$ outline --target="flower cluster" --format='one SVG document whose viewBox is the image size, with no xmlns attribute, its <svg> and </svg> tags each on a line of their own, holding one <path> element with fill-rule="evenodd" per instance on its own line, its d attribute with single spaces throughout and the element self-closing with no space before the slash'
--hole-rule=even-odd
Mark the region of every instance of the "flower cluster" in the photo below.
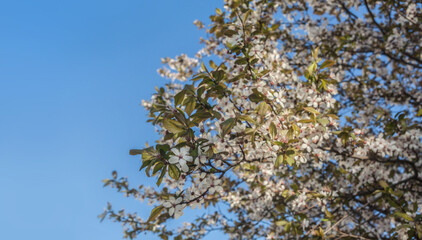
<svg viewBox="0 0 422 240">
<path fill-rule="evenodd" d="M 131 226 L 130 238 L 143 231 L 152 231 L 165 239 L 176 232 L 165 227 L 167 219 L 180 217 L 186 208 L 207 208 L 206 214 L 178 229 L 176 238 L 200 239 L 209 232 L 219 228 L 232 239 L 331 238 L 408 239 L 422 238 L 422 159 L 422 109 L 422 53 L 419 3 L 404 1 L 397 5 L 384 1 L 349 0 L 343 1 L 279 1 L 225 0 L 224 12 L 218 8 L 207 31 L 209 38 L 200 40 L 206 45 L 192 59 L 184 55 L 162 61 L 169 67 L 160 69 L 159 73 L 172 81 L 143 103 L 149 114 L 149 121 L 156 125 L 160 138 L 156 146 L 130 152 L 142 155 L 142 167 L 148 176 L 156 176 L 158 187 L 154 189 L 141 187 L 137 190 L 129 189 L 126 184 L 112 180 L 110 185 L 140 200 L 149 199 L 155 207 L 147 221 L 133 219 L 107 211 L 110 217 Z M 203 29 L 204 23 L 195 21 L 196 26 Z"/>
</svg>

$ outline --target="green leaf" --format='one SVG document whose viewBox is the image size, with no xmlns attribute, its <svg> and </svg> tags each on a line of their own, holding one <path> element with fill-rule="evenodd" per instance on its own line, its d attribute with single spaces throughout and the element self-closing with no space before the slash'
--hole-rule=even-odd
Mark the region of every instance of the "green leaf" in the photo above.
<svg viewBox="0 0 422 240">
<path fill-rule="evenodd" d="M 323 239 L 325 239 L 324 236 L 324 232 L 322 228 L 320 226 L 319 229 L 319 236 L 323 237 Z"/>
<path fill-rule="evenodd" d="M 325 80 L 323 79 L 321 79 L 320 86 L 319 84 L 318 89 L 321 89 L 328 90 L 327 84 Z"/>
<path fill-rule="evenodd" d="M 295 143 L 301 141 L 298 139 L 291 139 L 289 140 L 288 141 L 289 144 Z"/>
<path fill-rule="evenodd" d="M 316 115 L 319 115 L 320 114 L 317 110 L 312 107 L 304 107 L 303 109 L 308 112 L 313 113 Z"/>
<path fill-rule="evenodd" d="M 337 135 L 342 139 L 342 143 L 345 145 L 347 142 L 349 138 L 349 134 L 346 132 L 342 132 L 339 134 Z"/>
<path fill-rule="evenodd" d="M 283 155 L 278 155 L 275 162 L 275 168 L 278 168 L 281 164 L 283 161 Z"/>
<path fill-rule="evenodd" d="M 385 198 L 390 205 L 391 206 L 397 209 L 401 208 L 400 207 L 393 199 L 390 198 L 392 197 L 387 197 Z"/>
<path fill-rule="evenodd" d="M 317 47 L 312 51 L 311 50 L 312 56 L 315 60 L 316 59 L 318 58 L 319 50 L 319 46 Z"/>
<path fill-rule="evenodd" d="M 298 121 L 300 123 L 311 123 L 315 122 L 311 119 L 303 119 Z"/>
<path fill-rule="evenodd" d="M 221 124 L 222 134 L 222 136 L 224 136 L 230 132 L 232 128 L 236 125 L 236 119 L 234 118 L 230 118 L 228 119 Z"/>
<path fill-rule="evenodd" d="M 262 116 L 264 116 L 270 111 L 270 107 L 266 102 L 262 102 L 258 105 L 257 109 L 257 113 Z"/>
<path fill-rule="evenodd" d="M 191 96 L 195 94 L 195 86 L 192 84 L 187 84 L 189 85 L 185 85 L 184 90 L 188 96 Z"/>
<path fill-rule="evenodd" d="M 198 98 L 201 98 L 202 94 L 205 92 L 206 88 L 204 87 L 198 87 L 197 90 L 197 94 Z"/>
<path fill-rule="evenodd" d="M 204 71 L 208 73 L 208 70 L 204 64 L 203 60 L 201 63 L 201 67 Z"/>
<path fill-rule="evenodd" d="M 422 237 L 422 225 L 418 224 L 416 224 L 415 223 L 417 232 L 419 239 L 421 239 Z"/>
<path fill-rule="evenodd" d="M 327 116 L 337 120 L 339 120 L 339 117 L 337 115 L 333 114 L 327 114 Z"/>
<path fill-rule="evenodd" d="M 212 117 L 211 113 L 203 111 L 197 111 L 190 117 L 194 120 L 191 120 L 199 124 L 201 122 Z"/>
<path fill-rule="evenodd" d="M 164 168 L 163 168 L 159 177 L 156 183 L 157 186 L 159 187 L 162 182 L 163 179 L 167 171 L 167 167 L 165 165 Z"/>
<path fill-rule="evenodd" d="M 212 72 L 212 75 L 214 79 L 218 82 L 219 82 L 224 78 L 225 72 L 223 70 L 220 70 Z"/>
<path fill-rule="evenodd" d="M 148 147 L 150 148 L 143 149 L 142 152 L 142 160 L 152 160 L 156 158 L 157 154 L 157 152 L 152 148 L 154 147 Z"/>
<path fill-rule="evenodd" d="M 144 150 L 142 149 L 143 150 L 139 149 L 131 149 L 129 152 L 130 155 L 137 155 L 142 154 Z"/>
<path fill-rule="evenodd" d="M 162 162 L 158 162 L 154 167 L 152 175 L 153 174 L 154 175 L 165 166 L 164 165 Z"/>
<path fill-rule="evenodd" d="M 276 222 L 277 227 L 278 226 L 282 226 L 288 224 L 286 223 L 290 223 L 288 221 L 284 220 L 280 220 Z"/>
<path fill-rule="evenodd" d="M 196 102 L 195 98 L 189 98 L 189 99 L 186 105 L 185 111 L 188 116 L 190 116 L 195 109 L 196 107 Z"/>
<path fill-rule="evenodd" d="M 285 159 L 288 165 L 293 166 L 295 162 L 294 158 L 289 155 L 285 158 Z"/>
<path fill-rule="evenodd" d="M 248 122 L 252 123 L 256 123 L 255 120 L 254 120 L 248 115 L 241 115 L 237 117 L 239 120 L 247 121 Z"/>
<path fill-rule="evenodd" d="M 108 186 L 111 182 L 111 180 L 109 179 L 105 179 L 101 181 L 104 183 L 103 187 L 104 187 Z"/>
<path fill-rule="evenodd" d="M 293 154 L 293 157 L 296 153 L 294 149 L 290 148 L 286 151 L 286 153 L 288 156 L 292 156 Z"/>
<path fill-rule="evenodd" d="M 143 161 L 142 165 L 139 170 L 140 171 L 144 168 L 148 166 L 149 166 L 149 164 L 154 160 L 145 160 L 147 161 Z"/>
<path fill-rule="evenodd" d="M 155 148 L 157 148 L 155 149 L 161 153 L 162 152 L 164 152 L 164 153 L 169 151 L 170 150 L 170 146 L 167 144 L 157 144 Z"/>
<path fill-rule="evenodd" d="M 288 140 L 293 139 L 294 135 L 294 131 L 293 128 L 291 128 L 287 131 L 286 136 Z"/>
<path fill-rule="evenodd" d="M 329 124 L 329 120 L 325 118 L 318 118 L 317 121 L 318 122 L 322 125 L 325 126 Z"/>
<path fill-rule="evenodd" d="M 155 164 L 152 163 L 150 164 L 149 164 L 145 170 L 146 175 L 149 177 L 151 177 L 150 171 L 152 166 Z"/>
<path fill-rule="evenodd" d="M 327 60 L 325 61 L 321 64 L 320 69 L 328 68 L 334 65 L 335 63 L 335 61 L 331 60 Z"/>
<path fill-rule="evenodd" d="M 166 118 L 164 118 L 163 123 L 163 127 L 169 131 L 175 134 L 179 133 L 184 131 L 184 126 L 179 122 L 178 121 Z"/>
<path fill-rule="evenodd" d="M 98 215 L 98 218 L 100 218 L 100 222 L 102 222 L 105 218 L 107 214 L 107 211 L 104 211 L 102 214 Z"/>
<path fill-rule="evenodd" d="M 247 62 L 247 58 L 245 57 L 241 58 L 240 58 L 235 61 L 235 64 L 240 65 L 245 65 L 249 62 Z"/>
<path fill-rule="evenodd" d="M 215 61 L 210 60 L 209 63 L 210 67 L 214 69 L 218 68 L 217 67 L 217 65 L 213 62 Z"/>
<path fill-rule="evenodd" d="M 181 172 L 180 171 L 176 166 L 177 165 L 171 164 L 169 166 L 168 172 L 170 177 L 176 180 L 178 180 L 180 177 Z"/>
<path fill-rule="evenodd" d="M 292 128 L 296 136 L 297 137 L 298 137 L 300 133 L 300 129 L 294 122 L 292 125 Z"/>
<path fill-rule="evenodd" d="M 272 122 L 271 122 L 269 127 L 269 131 L 272 138 L 274 138 L 277 134 L 277 129 L 274 123 Z"/>
<path fill-rule="evenodd" d="M 222 115 L 217 111 L 212 111 L 212 115 L 209 117 L 214 117 L 216 119 L 221 119 L 222 117 Z"/>
<path fill-rule="evenodd" d="M 307 70 L 310 75 L 311 75 L 315 72 L 317 68 L 317 64 L 315 62 L 310 65 L 309 66 Z"/>
<path fill-rule="evenodd" d="M 256 93 L 251 93 L 253 94 L 249 95 L 249 99 L 253 102 L 257 103 L 262 101 L 264 99 L 261 95 Z"/>
<path fill-rule="evenodd" d="M 286 222 L 285 229 L 284 228 L 285 232 L 289 232 L 291 228 L 291 224 L 292 226 L 291 222 L 288 222 L 287 224 Z"/>
<path fill-rule="evenodd" d="M 156 219 L 164 209 L 164 206 L 161 205 L 156 207 L 151 211 L 151 213 L 147 221 L 148 222 L 150 222 Z"/>
<path fill-rule="evenodd" d="M 398 217 L 400 217 L 408 221 L 413 222 L 414 220 L 413 218 L 405 213 L 401 212 L 395 212 L 394 215 Z"/>
<path fill-rule="evenodd" d="M 310 75 L 308 70 L 305 70 L 304 75 L 306 79 L 311 80 L 309 75 Z"/>
<path fill-rule="evenodd" d="M 179 106 L 182 102 L 185 96 L 186 92 L 183 90 L 181 91 L 174 96 L 174 98 L 175 106 Z"/>
<path fill-rule="evenodd" d="M 246 13 L 244 13 L 243 20 L 244 24 L 246 22 L 249 15 L 250 15 L 252 11 L 250 8 L 247 12 L 246 10 Z"/>
<path fill-rule="evenodd" d="M 383 180 L 380 180 L 379 182 L 380 186 L 381 186 L 385 189 L 389 186 L 387 182 Z"/>
<path fill-rule="evenodd" d="M 199 80 L 202 79 L 207 76 L 205 73 L 197 73 L 199 74 L 195 74 L 193 78 L 191 80 L 194 82 Z"/>
<path fill-rule="evenodd" d="M 325 214 L 328 218 L 332 218 L 333 216 L 326 208 L 325 210 Z"/>
<path fill-rule="evenodd" d="M 267 69 L 265 70 L 264 70 L 258 74 L 258 78 L 259 76 L 260 78 L 264 76 L 268 73 L 272 71 Z"/>
<path fill-rule="evenodd" d="M 250 65 L 252 65 L 256 64 L 259 60 L 258 58 L 255 58 L 251 60 Z"/>
</svg>

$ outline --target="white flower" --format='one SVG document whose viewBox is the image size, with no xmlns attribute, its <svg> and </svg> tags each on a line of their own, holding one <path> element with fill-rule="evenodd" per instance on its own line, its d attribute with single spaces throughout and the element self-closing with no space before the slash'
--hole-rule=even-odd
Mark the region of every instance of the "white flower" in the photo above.
<svg viewBox="0 0 422 240">
<path fill-rule="evenodd" d="M 274 101 L 280 105 L 282 107 L 284 107 L 284 104 L 286 101 L 284 97 L 284 90 L 280 89 L 277 92 L 269 93 L 267 97 L 270 100 Z"/>
<path fill-rule="evenodd" d="M 319 136 L 317 135 L 316 135 L 312 138 L 312 142 L 315 144 L 317 144 L 319 140 Z"/>
<path fill-rule="evenodd" d="M 302 222 L 302 226 L 304 231 L 305 229 L 306 228 L 309 226 L 309 220 L 308 219 L 304 219 Z"/>
<path fill-rule="evenodd" d="M 222 184 L 222 180 L 221 179 L 217 179 L 213 180 L 212 179 L 208 179 L 210 188 L 209 187 L 208 191 L 210 194 L 214 194 L 216 192 L 220 193 L 223 192 L 223 189 L 221 185 Z"/>
<path fill-rule="evenodd" d="M 169 163 L 174 164 L 179 163 L 183 172 L 187 172 L 189 171 L 189 167 L 188 167 L 186 162 L 190 162 L 194 159 L 192 157 L 188 155 L 189 153 L 189 149 L 188 147 L 184 147 L 179 150 L 180 149 L 174 149 L 171 151 L 175 154 L 169 158 Z"/>
<path fill-rule="evenodd" d="M 201 209 L 202 205 L 202 204 L 204 201 L 203 199 L 199 199 L 194 201 L 190 204 L 190 206 L 193 210 L 194 209 L 196 208 Z"/>
<path fill-rule="evenodd" d="M 417 17 L 417 7 L 415 3 L 413 3 L 409 5 L 406 11 L 406 18 L 412 22 L 415 23 L 417 23 L 418 18 Z"/>
<path fill-rule="evenodd" d="M 296 155 L 294 158 L 295 160 L 300 162 L 301 163 L 306 163 L 307 161 L 307 160 L 304 156 L 300 155 Z"/>
<path fill-rule="evenodd" d="M 198 149 L 198 156 L 195 160 L 195 162 L 194 160 L 195 165 L 200 166 L 198 165 L 205 164 L 207 159 L 207 158 L 204 154 L 208 149 L 208 147 L 205 147 L 203 150 L 200 146 Z"/>
<path fill-rule="evenodd" d="M 175 219 L 177 219 L 181 216 L 183 215 L 183 211 L 184 207 L 183 205 L 177 205 L 175 210 L 174 215 Z"/>
<path fill-rule="evenodd" d="M 179 204 L 182 202 L 182 198 L 180 197 L 176 199 L 175 198 L 171 196 L 169 200 L 169 201 L 164 202 L 163 206 L 167 208 L 168 208 L 168 212 L 170 216 L 172 216 L 174 215 L 176 219 L 183 214 L 183 206 Z M 181 215 L 180 213 L 181 211 Z"/>
<path fill-rule="evenodd" d="M 311 147 L 310 147 L 307 139 L 305 137 L 303 140 L 304 143 L 301 145 L 301 149 L 305 150 L 306 148 L 307 152 L 311 152 Z"/>
</svg>

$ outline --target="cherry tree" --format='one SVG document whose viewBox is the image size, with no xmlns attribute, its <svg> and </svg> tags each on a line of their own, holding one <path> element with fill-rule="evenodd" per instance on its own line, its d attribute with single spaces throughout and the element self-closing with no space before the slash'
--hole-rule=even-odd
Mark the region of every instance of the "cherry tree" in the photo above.
<svg viewBox="0 0 422 240">
<path fill-rule="evenodd" d="M 162 60 L 164 67 L 158 71 L 169 82 L 142 105 L 149 111 L 149 120 L 156 128 L 160 138 L 154 146 L 131 150 L 129 154 L 141 156 L 141 168 L 148 177 L 156 178 L 157 186 L 130 187 L 127 178 L 118 177 L 116 172 L 103 182 L 130 197 L 146 201 L 154 207 L 148 219 L 143 219 L 134 213 L 114 211 L 110 204 L 100 218 L 109 218 L 123 224 L 125 237 L 134 239 L 141 233 L 150 232 L 163 239 L 201 239 L 211 231 L 222 231 L 231 239 L 422 239 L 422 233 L 422 49 L 422 2 L 413 0 L 226 0 L 223 9 L 217 9 L 208 27 L 198 20 L 193 23 L 206 31 L 207 38 L 200 39 L 204 46 L 195 56 L 182 55 Z M 200 216 L 176 229 L 168 227 L 168 221 L 180 217 L 186 208 L 206 208 L 206 212 L 199 210 Z"/>
</svg>

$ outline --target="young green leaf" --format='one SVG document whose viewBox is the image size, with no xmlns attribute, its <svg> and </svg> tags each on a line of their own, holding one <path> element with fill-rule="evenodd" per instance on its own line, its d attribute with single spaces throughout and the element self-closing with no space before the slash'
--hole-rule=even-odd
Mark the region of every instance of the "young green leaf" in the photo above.
<svg viewBox="0 0 422 240">
<path fill-rule="evenodd" d="M 311 113 L 315 113 L 313 114 L 318 115 L 320 114 L 317 110 L 312 107 L 304 107 L 304 110 Z"/>
<path fill-rule="evenodd" d="M 333 114 L 327 114 L 327 116 L 337 120 L 339 120 L 339 117 L 337 115 Z"/>
<path fill-rule="evenodd" d="M 195 109 L 196 105 L 196 99 L 192 97 L 190 98 L 188 98 L 188 103 L 187 101 L 185 111 L 188 116 L 190 116 Z"/>
<path fill-rule="evenodd" d="M 281 164 L 283 161 L 283 154 L 282 156 L 281 154 L 277 156 L 275 163 L 275 168 L 278 168 Z"/>
<path fill-rule="evenodd" d="M 321 64 L 320 69 L 328 68 L 334 65 L 335 63 L 336 62 L 331 60 L 327 60 L 325 61 Z"/>
<path fill-rule="evenodd" d="M 176 166 L 177 165 L 171 164 L 170 164 L 168 168 L 169 168 L 168 171 L 170 177 L 176 180 L 178 180 L 180 177 L 181 172 L 180 171 Z"/>
<path fill-rule="evenodd" d="M 289 166 L 293 166 L 295 162 L 294 158 L 289 155 L 287 155 L 285 159 L 287 163 Z"/>
<path fill-rule="evenodd" d="M 255 120 L 254 120 L 248 115 L 241 115 L 237 117 L 239 120 L 248 121 L 246 122 L 252 123 L 256 123 Z"/>
<path fill-rule="evenodd" d="M 161 205 L 156 207 L 151 211 L 151 213 L 147 221 L 148 222 L 150 222 L 156 219 L 164 209 L 164 206 Z"/>
<path fill-rule="evenodd" d="M 230 132 L 232 128 L 236 125 L 236 119 L 234 118 L 230 118 L 228 119 L 221 124 L 222 134 L 222 136 L 224 136 Z"/>
<path fill-rule="evenodd" d="M 144 150 L 142 149 L 143 150 L 139 149 L 131 149 L 129 152 L 130 155 L 137 155 L 142 154 Z"/>
<path fill-rule="evenodd" d="M 169 131 L 175 134 L 182 132 L 185 130 L 183 125 L 179 122 L 178 121 L 166 118 L 164 118 L 163 123 L 163 127 Z"/>
<path fill-rule="evenodd" d="M 271 122 L 269 127 L 269 131 L 272 138 L 274 138 L 277 134 L 277 129 L 274 123 L 272 122 Z"/>
<path fill-rule="evenodd" d="M 183 90 L 181 91 L 174 96 L 174 98 L 175 106 L 179 106 L 182 103 L 186 93 L 185 90 Z"/>
<path fill-rule="evenodd" d="M 167 166 L 164 166 L 162 169 L 161 173 L 156 183 L 157 186 L 159 187 L 167 171 Z"/>
<path fill-rule="evenodd" d="M 410 222 L 413 222 L 414 220 L 412 217 L 405 213 L 401 212 L 395 212 L 394 215 L 398 217 L 400 217 Z"/>
<path fill-rule="evenodd" d="M 257 109 L 257 113 L 262 116 L 264 116 L 270 111 L 270 107 L 266 102 L 262 102 L 258 105 Z"/>
</svg>

